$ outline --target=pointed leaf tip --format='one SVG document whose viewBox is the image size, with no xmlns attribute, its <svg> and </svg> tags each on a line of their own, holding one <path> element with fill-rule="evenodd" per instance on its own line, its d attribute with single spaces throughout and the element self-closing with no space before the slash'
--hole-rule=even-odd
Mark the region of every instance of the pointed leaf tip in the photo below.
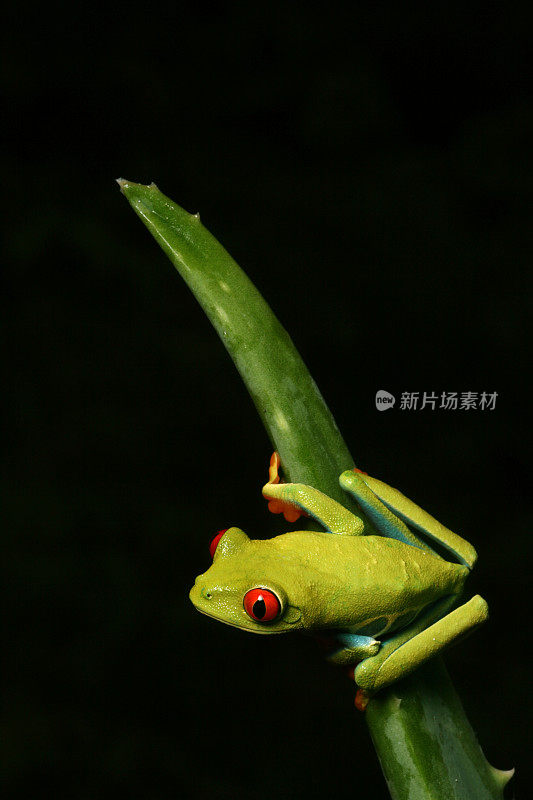
<svg viewBox="0 0 533 800">
<path fill-rule="evenodd" d="M 493 777 L 502 790 L 512 778 L 515 773 L 515 767 L 508 770 L 501 770 L 489 765 L 491 769 Z"/>
<path fill-rule="evenodd" d="M 122 178 L 118 178 L 116 181 L 120 188 L 122 193 L 128 197 L 135 195 L 137 199 L 146 199 L 154 194 L 161 194 L 158 187 L 154 181 L 147 185 L 135 182 Z"/>
</svg>

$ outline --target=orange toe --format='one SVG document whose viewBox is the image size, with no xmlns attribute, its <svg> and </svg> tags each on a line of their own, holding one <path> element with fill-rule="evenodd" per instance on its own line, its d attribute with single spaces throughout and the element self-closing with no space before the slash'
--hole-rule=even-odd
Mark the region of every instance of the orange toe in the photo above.
<svg viewBox="0 0 533 800">
<path fill-rule="evenodd" d="M 358 689 L 355 699 L 355 707 L 360 711 L 365 711 L 369 701 L 369 697 L 362 689 Z"/>
</svg>

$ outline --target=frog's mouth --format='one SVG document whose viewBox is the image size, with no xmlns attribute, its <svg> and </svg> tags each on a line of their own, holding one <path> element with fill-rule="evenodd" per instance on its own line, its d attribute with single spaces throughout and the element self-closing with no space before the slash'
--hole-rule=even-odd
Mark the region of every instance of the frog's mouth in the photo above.
<svg viewBox="0 0 533 800">
<path fill-rule="evenodd" d="M 287 629 L 278 629 L 270 627 L 266 625 L 261 629 L 253 627 L 239 624 L 233 621 L 228 621 L 208 612 L 197 606 L 194 607 L 202 614 L 225 624 L 243 631 L 259 634 L 280 634 L 288 632 Z"/>
</svg>

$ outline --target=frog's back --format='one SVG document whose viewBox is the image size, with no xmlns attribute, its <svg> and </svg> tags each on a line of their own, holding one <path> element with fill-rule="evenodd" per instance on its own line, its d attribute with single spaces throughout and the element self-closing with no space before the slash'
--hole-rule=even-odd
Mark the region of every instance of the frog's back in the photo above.
<svg viewBox="0 0 533 800">
<path fill-rule="evenodd" d="M 301 568 L 306 570 L 310 583 L 322 586 L 323 602 L 323 624 L 327 627 L 329 615 L 338 622 L 339 609 L 347 627 L 354 629 L 367 625 L 370 619 L 381 617 L 389 619 L 386 629 L 398 627 L 395 623 L 401 609 L 402 615 L 413 616 L 425 606 L 447 595 L 459 593 L 469 570 L 464 566 L 443 560 L 433 554 L 392 539 L 380 536 L 346 536 L 321 532 L 295 531 L 270 540 L 282 558 L 287 558 L 289 553 L 296 554 Z"/>
</svg>

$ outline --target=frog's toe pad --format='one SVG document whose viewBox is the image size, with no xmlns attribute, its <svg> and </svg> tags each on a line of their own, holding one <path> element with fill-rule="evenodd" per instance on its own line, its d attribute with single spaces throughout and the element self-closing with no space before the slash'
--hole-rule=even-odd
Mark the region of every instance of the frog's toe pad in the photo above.
<svg viewBox="0 0 533 800">
<path fill-rule="evenodd" d="M 268 508 L 271 513 L 278 514 L 283 514 L 287 522 L 292 523 L 296 521 L 302 516 L 308 516 L 305 512 L 296 505 L 283 497 L 283 489 L 280 487 L 285 483 L 280 479 L 279 471 L 281 464 L 279 453 L 275 450 L 271 457 L 269 467 L 269 478 L 267 483 L 263 488 L 263 495 L 268 502 Z"/>
<path fill-rule="evenodd" d="M 369 701 L 371 697 L 363 690 L 359 688 L 356 694 L 354 705 L 360 711 L 365 711 Z"/>
<path fill-rule="evenodd" d="M 278 514 L 283 513 L 286 521 L 291 523 L 296 521 L 303 516 L 307 516 L 307 514 L 299 509 L 294 505 L 286 501 L 279 499 L 273 499 L 268 502 L 268 508 L 271 513 Z"/>
</svg>

